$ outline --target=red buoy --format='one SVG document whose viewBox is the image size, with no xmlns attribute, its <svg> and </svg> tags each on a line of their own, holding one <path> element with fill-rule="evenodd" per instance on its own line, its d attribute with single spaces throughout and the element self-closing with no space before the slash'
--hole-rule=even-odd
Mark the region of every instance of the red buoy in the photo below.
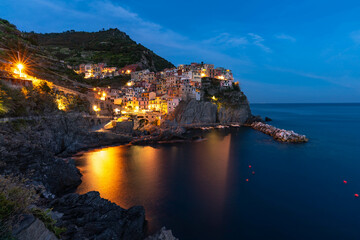
<svg viewBox="0 0 360 240">
<path fill-rule="evenodd" d="M 250 181 L 248 180 L 250 179 L 246 179 L 246 182 Z"/>
<path fill-rule="evenodd" d="M 253 176 L 255 173 L 255 171 L 252 171 Z"/>
<path fill-rule="evenodd" d="M 359 197 L 359 194 L 354 194 L 355 197 Z"/>
<path fill-rule="evenodd" d="M 249 169 L 250 168 L 253 166 L 249 165 Z"/>
<path fill-rule="evenodd" d="M 342 182 L 345 184 L 347 184 L 347 181 L 345 180 Z"/>
</svg>

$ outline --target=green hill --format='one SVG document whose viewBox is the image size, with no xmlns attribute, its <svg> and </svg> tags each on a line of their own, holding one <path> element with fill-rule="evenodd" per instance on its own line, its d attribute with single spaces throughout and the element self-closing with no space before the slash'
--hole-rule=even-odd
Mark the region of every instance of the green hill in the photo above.
<svg viewBox="0 0 360 240">
<path fill-rule="evenodd" d="M 81 75 L 77 75 L 74 71 L 68 68 L 68 65 L 77 65 L 83 63 L 96 63 L 103 62 L 108 64 L 108 66 L 115 66 L 120 68 L 126 65 L 138 63 L 141 69 L 149 69 L 153 71 L 159 71 L 165 68 L 173 67 L 173 64 L 162 58 L 150 50 L 130 39 L 130 37 L 117 29 L 112 29 L 95 32 L 81 32 L 69 31 L 61 33 L 56 33 L 40 34 L 32 32 L 28 33 L 19 31 L 16 26 L 10 23 L 6 20 L 0 18 L 0 75 L 4 75 L 11 64 L 17 62 L 18 56 L 22 61 L 26 61 L 27 69 L 27 73 L 37 77 L 43 79 L 71 88 L 75 88 L 82 87 L 81 83 L 99 86 L 121 86 L 128 80 L 128 76 L 119 76 L 112 79 L 102 79 L 96 80 L 88 79 L 84 79 Z"/>
<path fill-rule="evenodd" d="M 46 48 L 47 51 L 58 58 L 67 62 L 72 65 L 78 65 L 82 63 L 95 63 L 104 62 L 111 66 L 115 66 L 120 68 L 131 64 L 138 63 L 140 68 L 144 69 L 148 68 L 153 71 L 160 71 L 164 69 L 173 67 L 174 65 L 140 44 L 138 44 L 123 32 L 122 32 L 116 28 L 97 32 L 77 32 L 73 30 L 61 33 L 53 33 L 41 34 L 29 33 L 29 36 L 36 39 L 39 45 Z"/>
</svg>

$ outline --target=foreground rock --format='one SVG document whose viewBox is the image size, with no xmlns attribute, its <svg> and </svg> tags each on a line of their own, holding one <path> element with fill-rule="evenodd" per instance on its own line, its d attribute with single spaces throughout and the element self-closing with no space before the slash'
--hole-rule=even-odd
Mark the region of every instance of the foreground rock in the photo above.
<svg viewBox="0 0 360 240">
<path fill-rule="evenodd" d="M 145 240 L 178 240 L 178 239 L 174 237 L 171 230 L 166 230 L 166 229 L 164 226 L 160 231 L 153 235 L 146 238 Z"/>
<path fill-rule="evenodd" d="M 118 144 L 130 142 L 130 137 L 123 136 L 118 134 L 97 132 L 91 132 L 92 125 L 91 122 L 80 115 L 65 114 L 52 118 L 51 117 L 30 121 L 23 120 L 14 122 L 0 124 L 0 174 L 21 176 L 28 179 L 32 180 L 35 185 L 43 185 L 47 191 L 59 196 L 77 187 L 81 182 L 81 175 L 72 160 L 60 158 L 57 156 L 67 156 L 90 147 L 97 147 L 112 144 Z"/>
<path fill-rule="evenodd" d="M 15 238 L 19 240 L 56 240 L 58 239 L 53 232 L 52 232 L 46 228 L 43 222 L 36 218 L 32 215 L 23 215 L 20 222 L 14 228 L 12 233 Z"/>
<path fill-rule="evenodd" d="M 301 135 L 296 133 L 295 132 L 277 128 L 273 126 L 260 122 L 254 122 L 250 124 L 252 128 L 262 132 L 273 137 L 276 140 L 281 142 L 285 142 L 298 143 L 308 142 L 308 137 L 307 139 L 305 135 Z"/>
<path fill-rule="evenodd" d="M 145 213 L 144 208 L 140 206 L 136 206 L 126 210 L 107 200 L 100 197 L 99 192 L 91 192 L 81 195 L 74 193 L 68 194 L 53 201 L 50 205 L 54 211 L 61 213 L 61 217 L 57 222 L 58 227 L 66 227 L 67 231 L 62 234 L 62 239 L 115 239 L 134 240 L 143 239 L 144 235 Z"/>
</svg>

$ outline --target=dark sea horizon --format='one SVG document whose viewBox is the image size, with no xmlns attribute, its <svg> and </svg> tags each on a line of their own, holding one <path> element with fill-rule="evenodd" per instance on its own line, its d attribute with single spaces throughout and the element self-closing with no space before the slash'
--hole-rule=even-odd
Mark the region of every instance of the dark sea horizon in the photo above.
<svg viewBox="0 0 360 240">
<path fill-rule="evenodd" d="M 150 234 L 164 226 L 173 231 L 174 236 L 180 239 L 346 239 L 360 239 L 360 198 L 354 197 L 356 193 L 360 194 L 360 103 L 282 104 L 251 104 L 252 114 L 272 118 L 271 125 L 304 134 L 309 138 L 309 142 L 305 144 L 276 143 L 271 137 L 247 127 L 228 130 L 214 130 L 204 133 L 206 141 L 150 146 L 120 146 L 91 150 L 76 158 L 76 162 L 83 175 L 83 182 L 76 192 L 99 191 L 101 196 L 125 208 L 137 205 L 144 205 Z"/>
</svg>

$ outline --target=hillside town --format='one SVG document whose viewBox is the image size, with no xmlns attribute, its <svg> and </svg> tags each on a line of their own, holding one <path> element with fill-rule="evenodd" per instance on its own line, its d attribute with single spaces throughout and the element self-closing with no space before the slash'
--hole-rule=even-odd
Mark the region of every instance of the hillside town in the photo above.
<svg viewBox="0 0 360 240">
<path fill-rule="evenodd" d="M 78 74 L 84 74 L 84 78 L 87 79 L 91 78 L 96 79 L 112 78 L 121 75 L 128 75 L 132 72 L 134 72 L 139 69 L 139 65 L 138 64 L 134 64 L 128 65 L 123 68 L 118 69 L 117 67 L 110 67 L 105 63 L 89 64 L 91 63 L 87 64 L 81 64 L 78 66 L 73 67 L 69 66 L 69 68 L 72 68 Z"/>
<path fill-rule="evenodd" d="M 109 87 L 102 88 L 96 87 L 92 89 L 94 97 L 103 101 L 99 106 L 94 105 L 93 110 L 100 113 L 107 105 L 110 102 L 118 107 L 115 108 L 115 114 L 130 115 L 136 115 L 141 118 L 143 117 L 149 121 L 153 121 L 160 118 L 164 115 L 173 112 L 181 100 L 186 100 L 195 99 L 199 101 L 202 99 L 201 93 L 202 85 L 209 79 L 214 79 L 218 80 L 220 89 L 229 89 L 233 88 L 234 80 L 233 75 L 231 70 L 220 67 L 215 68 L 213 64 L 196 63 L 192 63 L 188 65 L 180 65 L 176 68 L 166 69 L 160 72 L 150 72 L 148 69 L 144 70 L 136 71 L 137 65 L 131 65 L 119 70 L 113 67 L 99 67 L 103 64 L 80 64 L 78 73 L 84 73 L 86 77 L 103 77 L 111 72 L 112 76 L 123 74 L 131 74 L 131 80 L 124 86 L 120 89 L 116 89 Z"/>
</svg>

